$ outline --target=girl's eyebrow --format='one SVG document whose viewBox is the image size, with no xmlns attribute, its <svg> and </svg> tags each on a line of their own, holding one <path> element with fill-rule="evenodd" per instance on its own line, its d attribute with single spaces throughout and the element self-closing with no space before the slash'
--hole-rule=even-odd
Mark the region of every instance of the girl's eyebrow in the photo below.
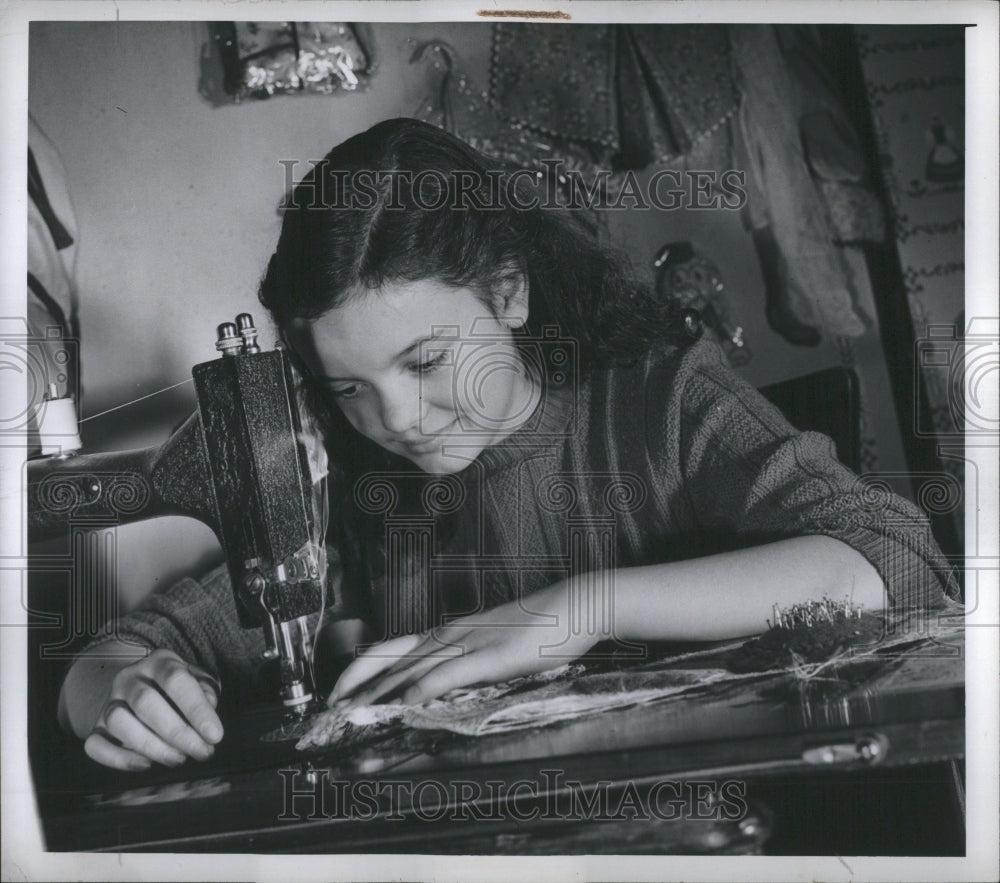
<svg viewBox="0 0 1000 883">
<path fill-rule="evenodd" d="M 400 352 L 392 361 L 398 362 L 405 358 L 424 344 L 439 339 L 443 333 L 439 330 L 434 332 L 430 335 L 416 340 Z"/>
<path fill-rule="evenodd" d="M 426 337 L 419 338 L 411 343 L 396 355 L 392 361 L 397 364 L 418 349 L 422 345 L 438 339 L 442 337 L 442 332 L 439 330 Z M 323 382 L 349 382 L 355 378 L 342 378 L 332 377 L 325 375 L 317 375 L 317 379 Z"/>
</svg>

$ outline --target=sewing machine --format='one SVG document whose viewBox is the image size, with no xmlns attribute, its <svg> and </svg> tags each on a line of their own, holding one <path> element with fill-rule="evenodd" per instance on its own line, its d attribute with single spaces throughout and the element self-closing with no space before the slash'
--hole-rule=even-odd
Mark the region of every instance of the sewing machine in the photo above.
<svg viewBox="0 0 1000 883">
<path fill-rule="evenodd" d="M 69 529 L 70 525 L 104 527 L 172 514 L 194 517 L 212 528 L 222 544 L 232 583 L 234 600 L 242 627 L 264 629 L 267 659 L 277 660 L 280 670 L 280 699 L 286 710 L 303 713 L 313 699 L 314 679 L 308 617 L 322 608 L 335 611 L 338 599 L 324 597 L 324 530 L 288 356 L 282 349 L 261 352 L 252 316 L 243 312 L 234 322 L 218 325 L 216 347 L 221 357 L 192 368 L 199 409 L 161 446 L 123 452 L 84 454 L 63 453 L 28 463 L 28 536 L 33 543 Z"/>
</svg>

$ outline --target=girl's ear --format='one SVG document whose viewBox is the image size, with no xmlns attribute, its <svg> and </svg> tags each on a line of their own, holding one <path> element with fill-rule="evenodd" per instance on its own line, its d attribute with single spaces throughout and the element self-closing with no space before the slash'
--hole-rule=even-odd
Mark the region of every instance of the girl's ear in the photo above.
<svg viewBox="0 0 1000 883">
<path fill-rule="evenodd" d="M 526 323 L 529 313 L 529 296 L 527 276 L 521 269 L 511 268 L 505 272 L 495 290 L 497 305 L 497 318 L 505 325 L 510 328 L 522 327 Z"/>
</svg>

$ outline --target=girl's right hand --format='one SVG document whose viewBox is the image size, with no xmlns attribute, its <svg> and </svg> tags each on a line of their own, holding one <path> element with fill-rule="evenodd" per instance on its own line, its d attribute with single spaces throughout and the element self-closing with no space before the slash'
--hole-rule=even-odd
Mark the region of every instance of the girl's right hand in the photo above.
<svg viewBox="0 0 1000 883">
<path fill-rule="evenodd" d="M 216 711 L 220 689 L 218 682 L 201 668 L 186 662 L 172 651 L 159 649 L 140 660 L 119 670 L 112 679 L 110 691 L 84 744 L 87 755 L 101 764 L 123 770 L 147 770 L 153 761 L 173 767 L 181 764 L 190 757 L 200 760 L 208 760 L 223 735 L 223 728 Z"/>
</svg>

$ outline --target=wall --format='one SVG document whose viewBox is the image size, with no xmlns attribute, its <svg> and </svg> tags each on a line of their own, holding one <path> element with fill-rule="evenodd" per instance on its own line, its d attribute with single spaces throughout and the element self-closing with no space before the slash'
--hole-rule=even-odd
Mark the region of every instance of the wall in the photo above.
<svg viewBox="0 0 1000 883">
<path fill-rule="evenodd" d="M 205 23 L 47 23 L 32 24 L 30 55 L 30 110 L 61 151 L 69 176 L 80 228 L 78 268 L 84 393 L 81 414 L 87 450 L 135 447 L 159 441 L 195 406 L 189 379 L 191 365 L 214 357 L 214 326 L 249 308 L 259 316 L 254 291 L 279 232 L 277 207 L 286 185 L 280 159 L 300 160 L 302 170 L 336 143 L 383 118 L 413 115 L 428 95 L 430 70 L 408 65 L 416 41 L 433 37 L 448 41 L 469 70 L 485 70 L 489 33 L 486 24 L 377 25 L 375 31 L 381 66 L 365 94 L 289 97 L 215 108 L 198 95 L 199 66 L 208 35 Z M 626 246 L 637 265 L 647 268 L 663 243 L 684 238 L 709 251 L 737 296 L 754 359 L 743 372 L 759 386 L 840 362 L 841 354 L 833 340 L 813 349 L 791 347 L 768 329 L 763 314 L 763 287 L 752 245 L 736 213 L 676 212 L 614 213 L 609 221 L 612 238 Z M 118 544 L 118 588 L 125 607 L 177 573 L 208 562 L 218 552 L 209 529 L 182 518 L 121 527 Z M 871 332 L 855 344 L 855 357 L 873 407 L 871 434 L 879 440 L 879 464 L 898 469 L 903 461 L 877 335 Z M 851 256 L 869 315 L 875 315 L 861 263 Z M 100 417 L 102 412 L 179 383 L 173 391 Z"/>
<path fill-rule="evenodd" d="M 960 26 L 899 27 L 869 25 L 857 27 L 859 52 L 869 95 L 886 190 L 895 222 L 893 246 L 898 253 L 907 307 L 912 318 L 915 349 L 919 350 L 914 422 L 924 438 L 933 438 L 939 463 L 914 481 L 917 497 L 934 516 L 951 519 L 960 542 L 964 534 L 965 460 L 965 434 L 975 437 L 991 425 L 982 408 L 991 407 L 974 394 L 966 396 L 963 387 L 966 376 L 973 390 L 976 376 L 983 376 L 976 358 L 988 350 L 990 337 L 981 327 L 982 318 L 965 314 L 965 29 Z M 918 65 L 930 75 L 915 78 L 911 73 Z M 979 533 L 970 529 L 970 540 Z"/>
</svg>

